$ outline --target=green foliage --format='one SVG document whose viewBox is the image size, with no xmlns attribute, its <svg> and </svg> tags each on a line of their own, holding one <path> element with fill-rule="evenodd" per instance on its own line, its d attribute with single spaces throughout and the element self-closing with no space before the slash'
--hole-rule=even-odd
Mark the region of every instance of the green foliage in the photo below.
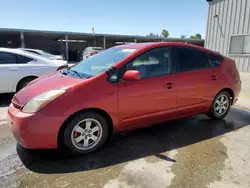
<svg viewBox="0 0 250 188">
<path fill-rule="evenodd" d="M 161 36 L 157 34 L 150 32 L 152 33 L 150 33 L 145 36 L 152 37 L 161 37 Z"/>
<path fill-rule="evenodd" d="M 201 34 L 197 33 L 198 34 L 192 35 L 189 37 L 192 39 L 202 39 L 202 38 Z"/>
<path fill-rule="evenodd" d="M 166 38 L 169 36 L 169 32 L 167 30 L 163 29 L 162 32 L 162 36 Z"/>
</svg>

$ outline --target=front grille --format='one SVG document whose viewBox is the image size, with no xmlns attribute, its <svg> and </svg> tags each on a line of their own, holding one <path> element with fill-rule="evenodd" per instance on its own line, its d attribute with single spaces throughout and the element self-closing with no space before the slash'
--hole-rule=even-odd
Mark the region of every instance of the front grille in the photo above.
<svg viewBox="0 0 250 188">
<path fill-rule="evenodd" d="M 21 109 L 21 106 L 12 102 L 13 106 L 18 109 Z"/>
</svg>

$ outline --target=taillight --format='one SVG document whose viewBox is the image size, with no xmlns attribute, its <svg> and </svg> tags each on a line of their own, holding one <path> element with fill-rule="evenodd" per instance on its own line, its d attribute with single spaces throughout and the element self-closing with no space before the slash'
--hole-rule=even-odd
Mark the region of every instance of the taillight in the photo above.
<svg viewBox="0 0 250 188">
<path fill-rule="evenodd" d="M 240 79 L 240 76 L 238 71 L 237 68 L 236 68 L 233 74 L 233 78 L 237 83 Z"/>
<path fill-rule="evenodd" d="M 90 52 L 89 56 L 95 55 L 97 52 Z"/>
<path fill-rule="evenodd" d="M 68 65 L 65 65 L 58 67 L 57 71 L 65 68 L 68 68 Z"/>
</svg>

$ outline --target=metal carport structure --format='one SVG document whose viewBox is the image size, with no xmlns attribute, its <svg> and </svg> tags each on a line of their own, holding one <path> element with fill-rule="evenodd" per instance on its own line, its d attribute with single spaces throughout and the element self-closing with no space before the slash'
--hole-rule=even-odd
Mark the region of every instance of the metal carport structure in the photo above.
<svg viewBox="0 0 250 188">
<path fill-rule="evenodd" d="M 196 39 L 167 38 L 157 37 L 153 37 L 133 35 L 127 35 L 105 34 L 100 34 L 98 33 L 94 35 L 91 33 L 85 33 L 62 31 L 50 31 L 36 30 L 20 29 L 0 28 L 0 47 L 9 47 L 13 48 L 24 47 L 28 48 L 41 49 L 56 54 L 64 54 L 67 60 L 73 61 L 72 60 L 71 54 L 76 54 L 79 56 L 82 52 L 87 46 L 100 46 L 105 49 L 114 46 L 115 42 L 161 42 L 165 41 L 178 42 L 184 42 L 193 44 L 201 46 L 204 46 L 204 40 Z"/>
</svg>

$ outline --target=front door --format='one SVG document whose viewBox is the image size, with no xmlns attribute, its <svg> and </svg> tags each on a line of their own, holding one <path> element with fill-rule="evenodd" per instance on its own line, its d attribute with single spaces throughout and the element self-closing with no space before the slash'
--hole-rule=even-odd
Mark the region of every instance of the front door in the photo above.
<svg viewBox="0 0 250 188">
<path fill-rule="evenodd" d="M 120 115 L 121 123 L 120 129 L 131 129 L 139 127 L 147 124 L 151 124 L 158 121 L 167 119 L 175 113 L 175 109 L 177 104 L 177 93 L 176 76 L 172 74 L 173 66 L 172 62 L 171 51 L 169 47 L 161 47 L 148 51 L 137 57 L 126 65 L 125 71 L 130 70 L 137 70 L 140 72 L 141 78 L 139 81 L 128 81 L 126 82 L 120 81 L 118 87 L 118 111 Z"/>
</svg>

